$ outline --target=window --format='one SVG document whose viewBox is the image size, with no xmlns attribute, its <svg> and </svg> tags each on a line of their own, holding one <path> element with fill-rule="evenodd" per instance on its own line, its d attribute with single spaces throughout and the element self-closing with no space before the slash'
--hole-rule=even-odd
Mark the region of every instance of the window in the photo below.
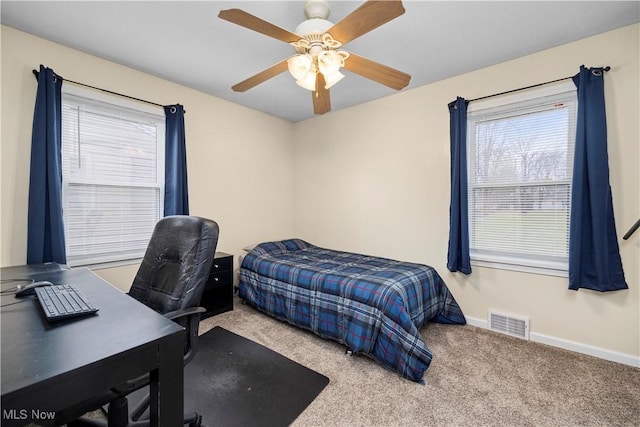
<svg viewBox="0 0 640 427">
<path fill-rule="evenodd" d="M 68 264 L 73 266 L 132 260 L 143 256 L 155 224 L 162 217 L 164 192 L 164 154 L 165 118 L 162 108 L 149 108 L 124 99 L 73 86 L 63 88 L 62 105 L 62 134 L 63 216 Z"/>
<path fill-rule="evenodd" d="M 570 81 L 559 84 L 542 86 L 526 93 L 471 104 L 468 113 L 468 182 L 470 253 L 473 264 L 567 276 L 571 185 L 577 100 L 575 86 Z"/>
</svg>

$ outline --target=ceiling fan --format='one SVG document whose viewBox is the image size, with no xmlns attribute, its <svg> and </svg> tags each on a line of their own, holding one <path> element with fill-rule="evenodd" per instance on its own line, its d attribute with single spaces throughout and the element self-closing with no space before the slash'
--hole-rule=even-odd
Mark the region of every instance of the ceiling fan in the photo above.
<svg viewBox="0 0 640 427">
<path fill-rule="evenodd" d="M 283 72 L 288 69 L 298 84 L 312 92 L 314 114 L 323 114 L 331 110 L 330 95 L 329 89 L 345 76 L 338 70 L 342 67 L 350 71 L 394 89 L 399 90 L 407 86 L 412 76 L 405 73 L 341 49 L 342 46 L 403 14 L 405 10 L 400 0 L 368 0 L 335 25 L 326 19 L 329 15 L 329 6 L 325 0 L 308 0 L 305 5 L 305 15 L 309 18 L 296 27 L 295 33 L 277 26 L 239 9 L 221 10 L 217 17 L 288 43 L 295 49 L 296 54 L 233 86 L 234 91 L 243 92 Z"/>
</svg>

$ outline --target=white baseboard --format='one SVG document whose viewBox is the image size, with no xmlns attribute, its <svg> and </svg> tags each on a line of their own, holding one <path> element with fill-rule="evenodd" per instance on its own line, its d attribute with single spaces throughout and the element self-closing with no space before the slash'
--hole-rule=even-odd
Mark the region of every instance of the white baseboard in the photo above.
<svg viewBox="0 0 640 427">
<path fill-rule="evenodd" d="M 563 339 L 534 332 L 530 332 L 530 340 L 536 342 L 592 356 L 606 360 L 640 368 L 640 357 L 601 348 L 586 344 L 579 343 Z M 488 320 L 466 316 L 467 324 L 478 327 L 488 330 Z"/>
</svg>

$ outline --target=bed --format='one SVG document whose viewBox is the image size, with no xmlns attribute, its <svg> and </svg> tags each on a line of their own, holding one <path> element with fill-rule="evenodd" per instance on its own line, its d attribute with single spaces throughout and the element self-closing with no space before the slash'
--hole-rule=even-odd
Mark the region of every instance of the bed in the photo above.
<svg viewBox="0 0 640 427">
<path fill-rule="evenodd" d="M 433 268 L 425 265 L 321 248 L 299 239 L 289 239 L 275 242 L 261 243 L 249 251 L 242 260 L 239 278 L 239 296 L 250 305 L 271 316 L 345 345 L 353 353 L 365 355 L 404 377 L 421 383 L 433 356 L 418 330 L 429 321 L 448 324 L 466 324 L 465 317 L 443 280 Z"/>
</svg>

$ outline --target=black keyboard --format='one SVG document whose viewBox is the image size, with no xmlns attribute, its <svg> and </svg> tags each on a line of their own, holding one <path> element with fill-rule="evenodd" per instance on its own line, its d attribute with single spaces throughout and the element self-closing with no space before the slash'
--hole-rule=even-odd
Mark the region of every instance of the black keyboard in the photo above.
<svg viewBox="0 0 640 427">
<path fill-rule="evenodd" d="M 40 287 L 35 289 L 37 297 L 44 313 L 48 321 L 52 321 L 95 313 L 99 310 L 73 285 L 56 285 L 52 286 Z"/>
</svg>

